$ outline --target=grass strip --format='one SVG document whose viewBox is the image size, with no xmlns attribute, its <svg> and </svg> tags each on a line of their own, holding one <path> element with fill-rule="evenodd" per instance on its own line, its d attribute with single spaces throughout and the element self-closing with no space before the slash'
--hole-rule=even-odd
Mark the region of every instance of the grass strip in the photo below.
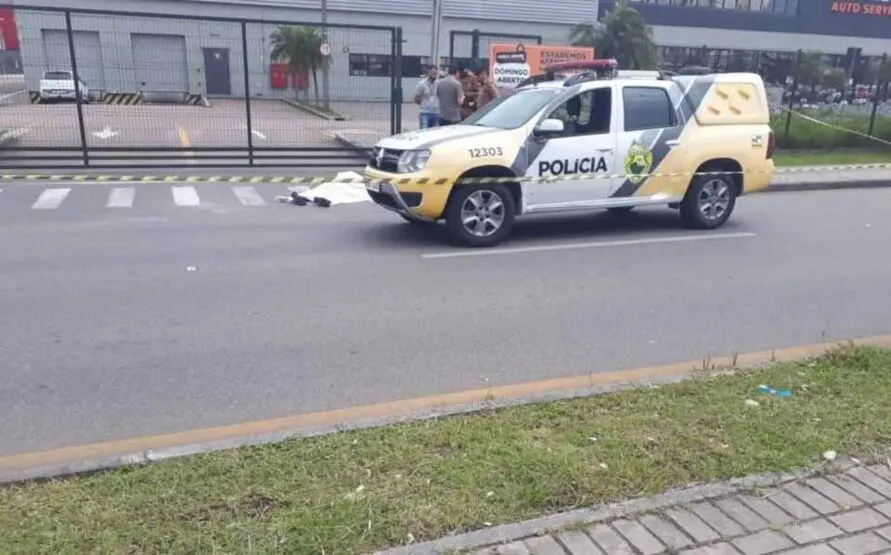
<svg viewBox="0 0 891 555">
<path fill-rule="evenodd" d="M 815 463 L 826 449 L 863 457 L 891 443 L 891 350 L 844 347 L 818 359 L 666 386 L 641 388 L 597 397 L 516 407 L 370 430 L 363 430 L 138 466 L 74 479 L 18 485 L 0 489 L 0 553 L 243 553 L 356 554 L 405 543 L 569 509 L 651 494 L 693 482 L 721 480 L 763 471 L 782 471 Z M 790 399 L 759 393 L 759 383 L 793 391 Z"/>
<path fill-rule="evenodd" d="M 774 157 L 775 165 L 782 167 L 834 165 L 863 164 L 891 163 L 891 148 L 883 150 L 859 150 L 855 149 L 800 151 L 777 151 Z"/>
</svg>

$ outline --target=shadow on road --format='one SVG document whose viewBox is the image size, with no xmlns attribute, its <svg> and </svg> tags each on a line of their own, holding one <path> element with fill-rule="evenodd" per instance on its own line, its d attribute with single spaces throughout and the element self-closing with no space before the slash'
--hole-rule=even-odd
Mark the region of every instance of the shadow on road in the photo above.
<svg viewBox="0 0 891 555">
<path fill-rule="evenodd" d="M 676 210 L 664 208 L 645 208 L 622 215 L 616 215 L 603 211 L 587 212 L 570 215 L 552 216 L 528 216 L 517 221 L 510 239 L 501 246 L 507 247 L 519 247 L 546 242 L 631 240 L 661 232 L 695 232 L 684 227 Z M 447 240 L 444 224 L 432 225 L 415 225 L 401 222 L 397 220 L 391 224 L 385 224 L 363 229 L 363 241 L 374 247 L 403 247 L 411 249 L 441 247 Z M 720 232 L 737 232 L 743 230 L 744 224 L 731 219 Z"/>
</svg>

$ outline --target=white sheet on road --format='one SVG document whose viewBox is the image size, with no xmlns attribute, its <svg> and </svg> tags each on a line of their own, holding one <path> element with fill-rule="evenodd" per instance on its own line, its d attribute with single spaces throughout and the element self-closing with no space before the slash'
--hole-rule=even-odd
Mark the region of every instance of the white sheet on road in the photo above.
<svg viewBox="0 0 891 555">
<path fill-rule="evenodd" d="M 311 189 L 306 189 L 302 187 L 295 187 L 290 190 L 297 192 L 300 197 L 304 198 L 308 201 L 312 202 L 318 197 L 328 200 L 332 206 L 340 204 L 346 204 L 371 201 L 366 191 L 364 183 L 358 182 L 351 183 L 337 182 L 340 180 L 362 180 L 363 176 L 355 172 L 348 171 L 338 173 L 332 182 L 328 182 Z"/>
</svg>

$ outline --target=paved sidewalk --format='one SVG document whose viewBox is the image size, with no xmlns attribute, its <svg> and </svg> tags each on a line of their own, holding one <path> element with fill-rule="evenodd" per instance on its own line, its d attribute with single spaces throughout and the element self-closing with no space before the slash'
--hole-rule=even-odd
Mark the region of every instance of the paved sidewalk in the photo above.
<svg viewBox="0 0 891 555">
<path fill-rule="evenodd" d="M 444 553 L 472 553 L 476 555 L 804 555 L 891 555 L 891 470 L 888 465 L 863 466 L 847 461 L 835 465 L 834 471 L 781 476 L 756 476 L 723 484 L 705 485 L 592 510 L 581 510 L 386 551 L 380 555 L 414 555 Z"/>
</svg>

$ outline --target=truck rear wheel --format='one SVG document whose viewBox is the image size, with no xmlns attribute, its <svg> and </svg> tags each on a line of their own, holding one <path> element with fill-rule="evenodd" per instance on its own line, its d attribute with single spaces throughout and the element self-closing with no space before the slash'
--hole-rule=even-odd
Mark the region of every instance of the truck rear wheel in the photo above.
<svg viewBox="0 0 891 555">
<path fill-rule="evenodd" d="M 731 175 L 726 174 L 696 176 L 691 183 L 685 196 L 680 205 L 680 213 L 682 220 L 687 227 L 695 229 L 715 229 L 724 225 L 734 210 L 736 198 L 735 184 Z"/>
<path fill-rule="evenodd" d="M 503 241 L 511 232 L 515 218 L 516 210 L 514 199 L 507 187 L 497 184 L 491 185 L 473 185 L 459 186 L 453 193 L 446 211 L 446 226 L 450 239 L 461 246 L 474 247 L 492 247 Z"/>
</svg>

